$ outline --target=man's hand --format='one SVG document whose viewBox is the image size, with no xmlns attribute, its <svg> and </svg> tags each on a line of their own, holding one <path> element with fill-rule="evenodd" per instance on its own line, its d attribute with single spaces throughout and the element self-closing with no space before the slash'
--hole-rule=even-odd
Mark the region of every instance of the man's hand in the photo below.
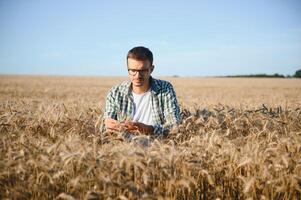
<svg viewBox="0 0 301 200">
<path fill-rule="evenodd" d="M 125 130 L 133 133 L 138 132 L 144 134 L 149 135 L 153 134 L 154 129 L 153 126 L 148 125 L 138 122 L 133 122 L 129 121 L 119 122 L 116 120 L 109 118 L 107 119 L 105 119 L 105 125 L 107 129 L 111 130 L 120 131 Z"/>
<path fill-rule="evenodd" d="M 146 135 L 150 135 L 153 134 L 154 129 L 153 126 L 144 124 L 139 122 L 135 122 L 128 121 L 124 122 L 124 123 L 128 131 L 138 131 L 138 132 Z"/>
<path fill-rule="evenodd" d="M 120 131 L 121 129 L 120 122 L 119 122 L 116 120 L 110 118 L 106 118 L 108 119 L 105 119 L 105 125 L 106 129 L 111 130 Z"/>
</svg>

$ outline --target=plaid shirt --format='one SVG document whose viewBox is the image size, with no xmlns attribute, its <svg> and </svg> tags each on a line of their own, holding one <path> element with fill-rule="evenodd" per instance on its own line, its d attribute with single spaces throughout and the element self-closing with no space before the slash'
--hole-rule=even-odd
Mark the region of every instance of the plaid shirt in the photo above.
<svg viewBox="0 0 301 200">
<path fill-rule="evenodd" d="M 152 78 L 150 76 L 151 88 L 151 94 L 152 112 L 154 123 L 154 134 L 158 136 L 169 132 L 173 125 L 179 124 L 180 120 L 180 110 L 177 101 L 176 95 L 172 85 L 169 82 Z M 119 121 L 123 121 L 127 119 L 132 120 L 133 116 L 133 110 L 134 104 L 130 81 L 126 81 L 112 88 L 107 95 L 106 99 L 106 103 L 104 115 L 104 118 L 111 118 Z"/>
</svg>

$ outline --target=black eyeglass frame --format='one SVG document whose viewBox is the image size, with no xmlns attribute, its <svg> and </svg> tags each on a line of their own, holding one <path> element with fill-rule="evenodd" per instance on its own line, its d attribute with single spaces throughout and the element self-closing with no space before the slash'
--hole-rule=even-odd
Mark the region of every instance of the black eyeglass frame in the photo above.
<svg viewBox="0 0 301 200">
<path fill-rule="evenodd" d="M 149 72 L 150 68 L 146 69 L 136 70 L 138 69 L 132 69 L 128 68 L 128 71 L 129 75 L 135 76 L 139 71 L 139 75 L 140 74 L 144 76 L 145 75 Z"/>
</svg>

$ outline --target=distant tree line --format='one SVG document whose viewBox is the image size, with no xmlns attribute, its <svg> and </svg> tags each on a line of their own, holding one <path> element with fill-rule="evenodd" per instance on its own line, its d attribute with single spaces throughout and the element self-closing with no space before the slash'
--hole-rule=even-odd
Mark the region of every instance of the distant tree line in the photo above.
<svg viewBox="0 0 301 200">
<path fill-rule="evenodd" d="M 294 73 L 296 74 L 290 75 L 286 75 L 286 76 L 282 74 L 275 73 L 275 74 L 257 74 L 241 75 L 235 75 L 219 76 L 216 77 L 255 77 L 262 78 L 260 77 L 269 78 L 301 78 L 301 69 L 298 70 Z M 181 76 L 178 75 L 174 75 L 171 77 L 177 78 Z"/>
<path fill-rule="evenodd" d="M 277 73 L 273 74 L 258 74 L 242 75 L 230 75 L 225 77 L 258 77 L 273 78 L 290 78 L 294 77 L 297 78 L 301 78 L 301 69 L 300 69 L 296 71 L 294 75 L 285 75 L 287 76 L 280 74 Z"/>
<path fill-rule="evenodd" d="M 301 69 L 300 69 L 296 71 L 294 75 L 294 77 L 301 78 Z"/>
</svg>

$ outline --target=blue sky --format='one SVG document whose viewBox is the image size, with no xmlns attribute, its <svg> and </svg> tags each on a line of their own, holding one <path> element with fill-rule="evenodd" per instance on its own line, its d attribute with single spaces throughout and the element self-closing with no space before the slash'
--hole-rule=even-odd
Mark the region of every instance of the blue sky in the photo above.
<svg viewBox="0 0 301 200">
<path fill-rule="evenodd" d="M 149 1 L 121 1 L 113 0 L 109 1 L 95 0 L 80 1 L 72 0 L 0 0 L 0 74 L 39 74 L 62 75 L 127 75 L 125 57 L 128 50 L 133 47 L 142 45 L 150 48 L 154 54 L 155 76 L 175 75 L 186 76 L 205 76 L 268 73 L 292 74 L 301 67 L 301 0 L 237 0 L 161 1 L 157 0 Z"/>
</svg>

